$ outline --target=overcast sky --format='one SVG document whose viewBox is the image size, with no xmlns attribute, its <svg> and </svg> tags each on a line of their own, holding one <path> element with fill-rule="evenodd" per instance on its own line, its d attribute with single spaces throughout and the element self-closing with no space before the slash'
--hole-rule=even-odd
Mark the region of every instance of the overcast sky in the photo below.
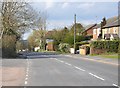
<svg viewBox="0 0 120 88">
<path fill-rule="evenodd" d="M 82 24 L 87 25 L 93 23 L 100 22 L 103 17 L 109 18 L 115 16 L 117 16 L 118 12 L 118 3 L 116 2 L 32 2 L 31 4 L 33 8 L 37 10 L 37 11 L 46 12 L 47 12 L 47 30 L 51 30 L 55 28 L 60 28 L 66 26 L 71 26 L 69 25 L 73 24 L 74 18 L 74 14 L 78 15 L 77 16 L 77 22 L 81 23 Z M 25 36 L 28 35 L 27 33 Z"/>
</svg>

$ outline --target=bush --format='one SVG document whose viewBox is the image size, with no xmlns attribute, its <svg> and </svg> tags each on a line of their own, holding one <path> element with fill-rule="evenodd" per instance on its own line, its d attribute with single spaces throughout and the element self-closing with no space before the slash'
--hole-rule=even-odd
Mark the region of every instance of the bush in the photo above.
<svg viewBox="0 0 120 88">
<path fill-rule="evenodd" d="M 105 50 L 107 52 L 113 52 L 118 53 L 118 47 L 120 43 L 120 41 L 116 40 L 112 41 L 95 41 L 91 42 L 90 46 L 92 46 L 90 47 L 98 50 Z"/>
<path fill-rule="evenodd" d="M 70 48 L 69 44 L 65 43 L 60 43 L 59 46 L 59 51 L 63 52 L 68 53 Z"/>
</svg>

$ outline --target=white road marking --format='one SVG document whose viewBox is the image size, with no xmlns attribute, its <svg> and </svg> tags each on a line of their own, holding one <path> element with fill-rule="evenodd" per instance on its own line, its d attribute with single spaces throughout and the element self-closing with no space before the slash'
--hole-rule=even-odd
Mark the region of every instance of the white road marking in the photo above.
<svg viewBox="0 0 120 88">
<path fill-rule="evenodd" d="M 66 62 L 64 63 L 68 65 L 68 63 Z"/>
<path fill-rule="evenodd" d="M 72 66 L 72 65 L 66 62 L 64 63 L 67 65 Z"/>
<path fill-rule="evenodd" d="M 106 80 L 98 76 L 91 73 L 88 73 L 91 75 L 103 81 Z"/>
<path fill-rule="evenodd" d="M 117 84 L 112 84 L 112 85 L 117 87 L 120 88 Z"/>
<path fill-rule="evenodd" d="M 85 71 L 85 70 L 80 68 L 76 66 L 74 66 L 75 68 L 81 70 L 81 71 Z"/>
<path fill-rule="evenodd" d="M 26 73 L 25 84 L 25 86 L 28 82 L 27 83 L 28 78 L 29 66 L 29 62 L 27 58 L 27 66 Z"/>
<path fill-rule="evenodd" d="M 65 61 L 59 61 L 63 63 Z"/>
<path fill-rule="evenodd" d="M 55 60 L 59 60 L 57 59 L 55 58 Z"/>
<path fill-rule="evenodd" d="M 25 80 L 27 81 L 28 79 L 26 76 Z"/>
<path fill-rule="evenodd" d="M 67 63 L 67 65 L 72 66 L 71 64 Z"/>
<path fill-rule="evenodd" d="M 27 81 L 25 81 L 25 84 L 27 84 Z"/>
</svg>

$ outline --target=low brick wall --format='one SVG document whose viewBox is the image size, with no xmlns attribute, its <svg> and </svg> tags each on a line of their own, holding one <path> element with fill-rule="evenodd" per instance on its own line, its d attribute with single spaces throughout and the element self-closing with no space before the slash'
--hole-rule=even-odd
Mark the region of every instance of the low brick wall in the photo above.
<svg viewBox="0 0 120 88">
<path fill-rule="evenodd" d="M 92 48 L 91 46 L 90 50 L 90 54 L 101 54 L 107 52 L 106 50 L 102 49 Z"/>
</svg>

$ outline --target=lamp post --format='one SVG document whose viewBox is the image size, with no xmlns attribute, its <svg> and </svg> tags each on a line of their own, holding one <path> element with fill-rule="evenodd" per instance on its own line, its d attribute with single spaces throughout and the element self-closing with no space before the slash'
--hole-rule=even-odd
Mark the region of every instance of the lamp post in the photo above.
<svg viewBox="0 0 120 88">
<path fill-rule="evenodd" d="M 76 40 L 75 42 L 76 38 L 76 13 L 74 16 L 74 55 L 75 53 L 76 49 L 75 51 L 76 45 L 75 44 Z"/>
</svg>

